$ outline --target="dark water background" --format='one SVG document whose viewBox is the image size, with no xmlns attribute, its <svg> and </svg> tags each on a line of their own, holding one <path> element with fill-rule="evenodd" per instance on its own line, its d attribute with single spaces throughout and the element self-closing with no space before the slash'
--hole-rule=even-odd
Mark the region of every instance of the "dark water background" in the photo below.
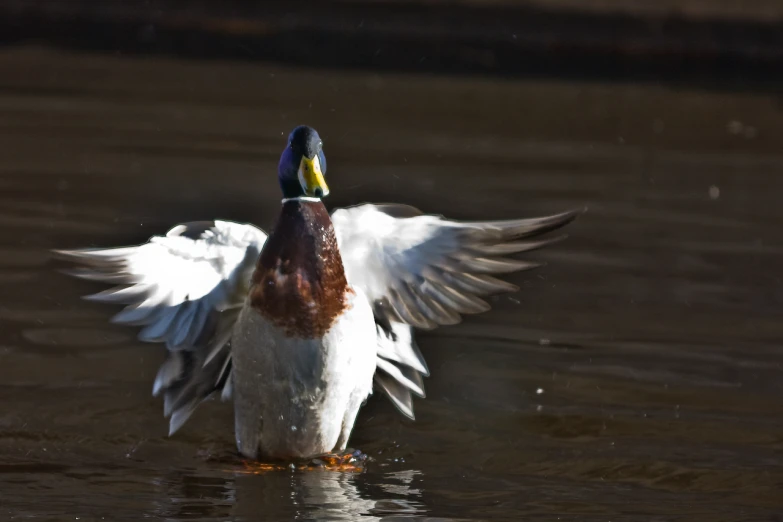
<svg viewBox="0 0 783 522">
<path fill-rule="evenodd" d="M 783 260 L 783 103 L 773 90 L 745 91 L 631 82 L 615 83 L 315 71 L 254 63 L 80 54 L 24 46 L 0 52 L 0 520 L 398 520 L 406 516 L 440 520 L 780 520 L 783 515 L 783 288 L 781 264 Z M 270 226 L 280 205 L 275 166 L 289 129 L 303 122 L 317 127 L 324 138 L 329 161 L 330 207 L 393 200 L 459 219 L 527 217 L 588 205 L 590 211 L 569 227 L 570 239 L 533 256 L 549 266 L 514 277 L 524 291 L 492 300 L 493 311 L 418 337 L 431 369 L 427 399 L 416 401 L 417 422 L 404 420 L 383 398 L 373 398 L 360 416 L 351 442 L 375 458 L 364 473 L 285 472 L 246 476 L 233 461 L 232 409 L 218 402 L 203 405 L 180 433 L 167 439 L 161 403 L 149 394 L 164 348 L 134 341 L 135 330 L 107 324 L 115 308 L 80 301 L 79 296 L 104 287 L 58 275 L 46 252 L 53 247 L 112 246 L 141 242 L 183 220 L 222 218 Z"/>
</svg>

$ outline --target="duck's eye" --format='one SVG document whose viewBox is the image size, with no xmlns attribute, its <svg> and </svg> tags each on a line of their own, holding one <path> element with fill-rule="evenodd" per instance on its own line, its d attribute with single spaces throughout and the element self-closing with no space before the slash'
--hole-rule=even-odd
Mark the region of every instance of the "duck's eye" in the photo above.
<svg viewBox="0 0 783 522">
<path fill-rule="evenodd" d="M 321 141 L 319 141 L 317 146 L 319 151 L 322 150 L 323 146 L 323 142 Z"/>
</svg>

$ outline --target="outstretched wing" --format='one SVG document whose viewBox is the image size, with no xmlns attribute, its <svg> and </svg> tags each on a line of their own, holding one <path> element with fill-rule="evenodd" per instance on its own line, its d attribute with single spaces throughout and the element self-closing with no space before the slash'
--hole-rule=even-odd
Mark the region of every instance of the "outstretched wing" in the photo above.
<svg viewBox="0 0 783 522">
<path fill-rule="evenodd" d="M 222 221 L 203 221 L 182 224 L 174 227 L 164 236 L 154 236 L 146 243 L 136 246 L 104 249 L 61 250 L 53 251 L 58 257 L 84 265 L 65 271 L 76 277 L 119 285 L 105 291 L 85 297 L 89 300 L 126 305 L 111 321 L 141 327 L 138 337 L 141 341 L 166 343 L 168 354 L 157 375 L 153 388 L 153 395 L 164 394 L 164 414 L 170 417 L 170 433 L 176 432 L 192 413 L 199 403 L 216 391 L 222 391 L 224 399 L 231 394 L 231 362 L 229 344 L 232 329 L 248 291 L 254 264 L 268 235 L 251 225 Z"/>
<path fill-rule="evenodd" d="M 493 276 L 538 267 L 538 263 L 506 257 L 512 254 L 531 251 L 560 240 L 566 236 L 539 238 L 543 234 L 558 229 L 572 221 L 582 210 L 538 218 L 480 222 L 461 222 L 423 214 L 413 207 L 392 204 L 380 205 L 366 204 L 334 211 L 332 217 L 348 282 L 362 289 L 374 305 L 378 328 L 379 350 L 376 383 L 406 415 L 413 417 L 410 392 L 423 396 L 422 376 L 427 374 L 426 366 L 411 336 L 411 327 L 428 329 L 458 323 L 462 314 L 482 313 L 491 307 L 480 297 L 491 294 L 518 290 L 516 286 Z"/>
</svg>

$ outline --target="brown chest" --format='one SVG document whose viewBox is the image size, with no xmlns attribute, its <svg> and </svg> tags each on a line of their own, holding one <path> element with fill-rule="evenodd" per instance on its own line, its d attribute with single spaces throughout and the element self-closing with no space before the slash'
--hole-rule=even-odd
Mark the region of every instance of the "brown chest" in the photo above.
<svg viewBox="0 0 783 522">
<path fill-rule="evenodd" d="M 252 280 L 250 295 L 251 304 L 254 309 L 272 323 L 283 329 L 288 336 L 302 338 L 318 338 L 323 336 L 344 312 L 348 306 L 348 296 L 351 292 L 347 283 L 331 219 L 321 202 L 289 201 L 284 203 L 277 224 L 260 254 Z"/>
</svg>

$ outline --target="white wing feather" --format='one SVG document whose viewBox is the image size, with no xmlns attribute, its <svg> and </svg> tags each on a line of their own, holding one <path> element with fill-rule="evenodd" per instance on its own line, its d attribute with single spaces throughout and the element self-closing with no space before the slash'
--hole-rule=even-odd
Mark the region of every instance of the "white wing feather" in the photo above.
<svg viewBox="0 0 783 522">
<path fill-rule="evenodd" d="M 420 375 L 427 375 L 425 363 L 413 339 L 411 327 L 430 329 L 438 326 L 459 323 L 462 314 L 480 313 L 491 308 L 480 296 L 517 290 L 516 286 L 490 275 L 532 269 L 540 264 L 503 256 L 533 250 L 560 240 L 566 236 L 541 239 L 536 237 L 559 228 L 572 221 L 582 211 L 575 211 L 539 218 L 481 222 L 460 222 L 424 214 L 412 207 L 391 204 L 381 205 L 366 204 L 334 211 L 332 217 L 348 282 L 364 291 L 375 307 L 379 346 L 376 383 L 405 415 L 414 418 L 410 393 L 424 395 Z"/>
<path fill-rule="evenodd" d="M 172 416 L 170 429 L 172 433 L 180 427 L 200 402 L 216 390 L 222 390 L 224 397 L 230 393 L 230 375 L 231 363 L 228 342 L 238 311 L 245 299 L 256 260 L 267 237 L 263 231 L 251 225 L 223 221 L 187 223 L 174 227 L 164 236 L 154 236 L 146 243 L 137 246 L 103 249 L 55 250 L 57 256 L 84 266 L 66 271 L 75 277 L 121 285 L 85 298 L 94 301 L 127 305 L 112 320 L 117 323 L 140 326 L 139 340 L 165 343 L 170 353 L 160 369 L 153 388 L 154 395 L 164 391 L 164 413 Z"/>
</svg>

